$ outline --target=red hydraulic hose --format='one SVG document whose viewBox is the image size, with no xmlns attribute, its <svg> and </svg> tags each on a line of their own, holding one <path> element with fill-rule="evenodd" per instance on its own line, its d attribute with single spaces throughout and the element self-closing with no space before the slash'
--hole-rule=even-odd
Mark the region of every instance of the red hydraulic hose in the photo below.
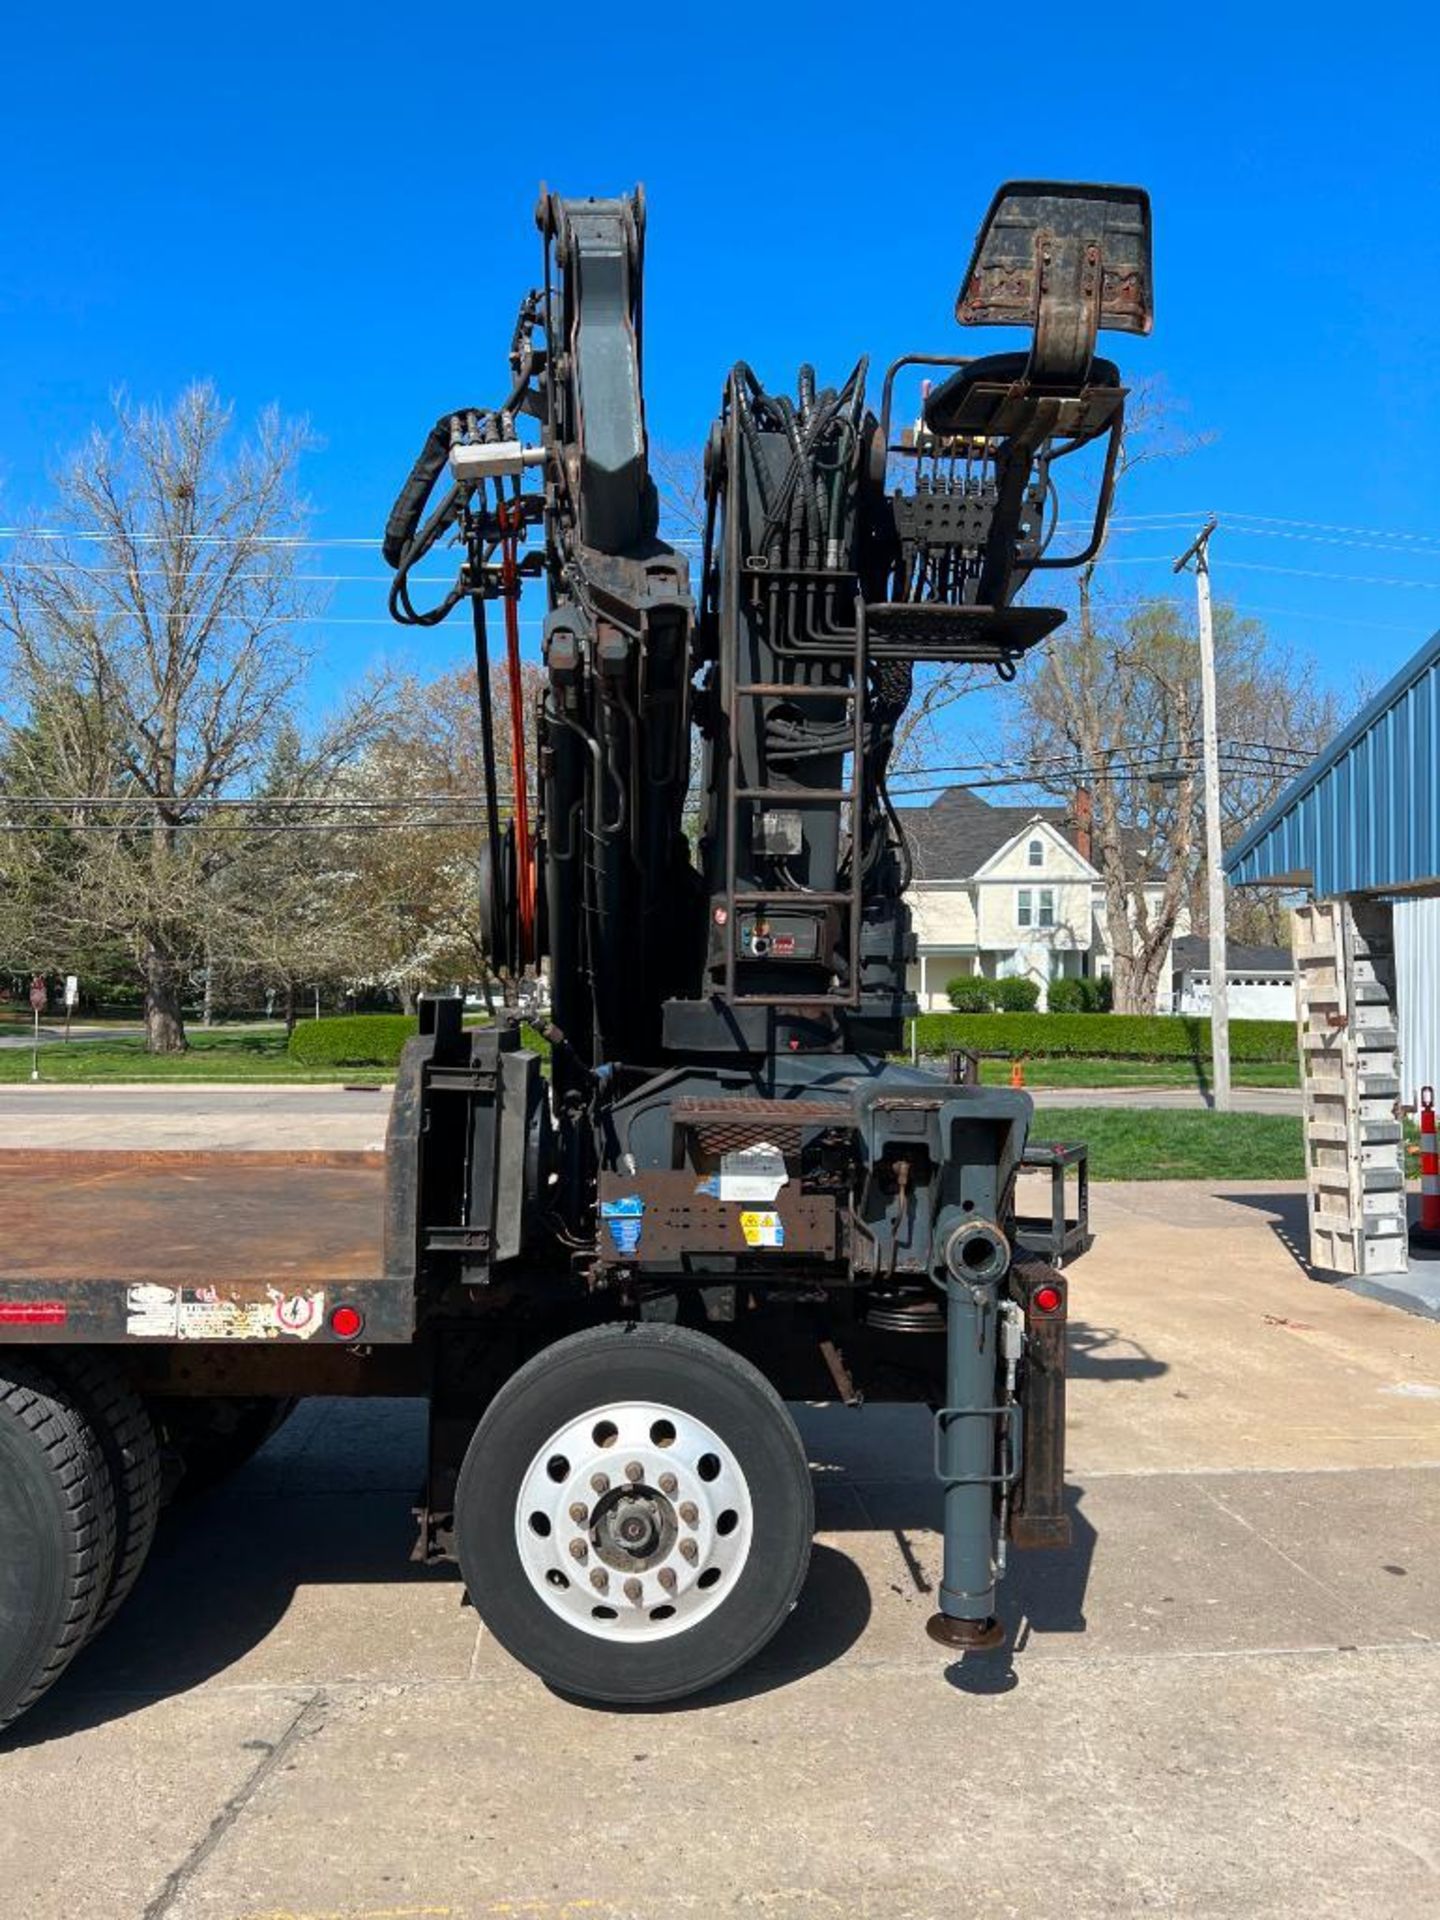
<svg viewBox="0 0 1440 1920">
<path fill-rule="evenodd" d="M 502 530 L 502 564 L 501 587 L 505 616 L 507 676 L 509 691 L 517 862 L 518 961 L 523 965 L 535 961 L 536 887 L 535 852 L 530 831 L 527 756 L 527 724 L 520 653 L 519 620 L 520 583 L 517 562 L 518 531 L 523 523 L 518 504 L 501 502 L 500 523 Z"/>
</svg>

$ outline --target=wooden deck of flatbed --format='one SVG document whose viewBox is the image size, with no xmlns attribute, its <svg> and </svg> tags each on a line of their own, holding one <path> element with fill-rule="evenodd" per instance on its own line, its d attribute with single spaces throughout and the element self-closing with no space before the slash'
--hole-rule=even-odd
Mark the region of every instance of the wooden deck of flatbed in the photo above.
<svg viewBox="0 0 1440 1920">
<path fill-rule="evenodd" d="M 371 1337 L 409 1337 L 397 1324 L 383 1262 L 385 1155 L 378 1152 L 232 1152 L 0 1150 L 0 1339 L 44 1337 L 105 1339 L 160 1338 L 173 1300 L 178 1339 L 328 1338 L 327 1315 L 342 1298 L 380 1312 Z"/>
</svg>

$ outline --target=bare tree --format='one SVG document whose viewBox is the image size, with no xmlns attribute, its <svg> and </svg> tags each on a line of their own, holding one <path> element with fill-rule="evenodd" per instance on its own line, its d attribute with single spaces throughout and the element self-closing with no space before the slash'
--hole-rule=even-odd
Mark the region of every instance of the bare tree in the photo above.
<svg viewBox="0 0 1440 1920">
<path fill-rule="evenodd" d="M 49 537 L 26 540 L 0 574 L 0 629 L 7 638 L 11 757 L 23 755 L 36 715 L 43 716 L 49 800 L 26 817 L 65 837 L 66 859 L 36 900 L 36 914 L 58 956 L 97 934 L 124 943 L 143 983 L 147 1044 L 156 1053 L 183 1050 L 182 984 L 201 954 L 226 945 L 214 922 L 234 895 L 221 880 L 253 846 L 247 819 L 223 811 L 249 795 L 300 695 L 308 660 L 303 623 L 315 606 L 299 568 L 305 513 L 295 482 L 306 430 L 267 409 L 246 438 L 235 437 L 232 410 L 203 382 L 189 387 L 168 411 L 116 401 L 113 429 L 96 432 L 59 471 Z M 366 717 L 355 712 L 298 757 L 296 780 L 313 795 L 353 753 L 366 731 Z"/>
<path fill-rule="evenodd" d="M 341 827 L 331 852 L 333 922 L 348 944 L 347 974 L 354 981 L 389 988 L 408 1009 L 417 990 L 468 981 L 487 986 L 490 968 L 479 913 L 479 863 L 483 839 L 484 758 L 474 672 L 462 667 L 428 682 L 408 681 L 397 688 L 384 726 L 347 778 L 344 791 L 351 800 L 380 796 L 408 803 L 367 828 Z M 512 815 L 516 780 L 512 743 L 502 722 L 495 741 L 497 797 L 502 820 Z M 532 719 L 545 676 L 536 665 L 522 668 L 523 706 Z M 504 667 L 492 671 L 492 706 L 497 717 L 507 712 L 509 695 Z M 532 747 L 529 771 L 533 806 L 534 760 Z"/>
<path fill-rule="evenodd" d="M 1079 632 L 1065 647 L 1053 649 L 1019 684 L 1021 703 L 1011 742 L 1020 762 L 1033 770 L 1036 786 L 1072 801 L 1082 787 L 1092 796 L 1094 860 L 1102 879 L 1117 1012 L 1153 1012 L 1164 966 L 1181 914 L 1200 899 L 1200 701 L 1198 645 L 1185 613 L 1171 600 L 1115 604 L 1090 595 Z M 1216 671 L 1226 839 L 1236 838 L 1277 796 L 1297 759 L 1316 750 L 1339 722 L 1335 698 L 1316 687 L 1313 669 L 1271 646 L 1262 626 L 1221 603 L 1215 610 Z"/>
</svg>

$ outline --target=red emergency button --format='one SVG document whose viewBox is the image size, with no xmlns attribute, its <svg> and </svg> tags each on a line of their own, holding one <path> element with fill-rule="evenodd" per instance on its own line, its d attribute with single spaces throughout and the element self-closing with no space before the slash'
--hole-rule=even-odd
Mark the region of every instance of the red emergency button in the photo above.
<svg viewBox="0 0 1440 1920">
<path fill-rule="evenodd" d="M 333 1334 L 339 1339 L 348 1341 L 357 1338 L 364 1329 L 364 1315 L 353 1305 L 340 1305 L 333 1309 L 330 1316 L 330 1327 Z"/>
</svg>

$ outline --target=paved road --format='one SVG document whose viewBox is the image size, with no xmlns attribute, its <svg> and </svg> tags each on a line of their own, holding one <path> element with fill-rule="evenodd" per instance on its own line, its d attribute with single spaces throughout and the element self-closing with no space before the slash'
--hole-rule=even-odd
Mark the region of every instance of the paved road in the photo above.
<svg viewBox="0 0 1440 1920">
<path fill-rule="evenodd" d="M 306 1148 L 370 1148 L 382 1145 L 390 1095 L 386 1089 L 348 1089 L 338 1086 L 196 1086 L 176 1083 L 138 1087 L 47 1085 L 0 1086 L 0 1147 L 44 1146 L 83 1149 L 207 1146 L 219 1150 Z M 1197 1109 L 1205 1103 L 1193 1089 L 1030 1089 L 1037 1104 L 1049 1107 L 1169 1107 Z M 1288 1089 L 1237 1089 L 1237 1110 L 1266 1113 L 1299 1113 L 1300 1094 Z"/>
<path fill-rule="evenodd" d="M 929 1920 L 960 1913 L 1071 1920 L 1150 1913 L 1209 1919 L 1440 1914 L 1440 1328 L 1306 1279 L 1289 1249 L 1304 1198 L 1272 1187 L 1118 1186 L 1096 1191 L 1097 1249 L 1072 1271 L 1072 1550 L 1017 1558 L 1004 1594 L 1012 1651 L 948 1664 L 922 1633 L 935 1599 L 937 1505 L 924 1418 L 907 1409 L 802 1410 L 823 1527 L 801 1606 L 761 1662 L 709 1701 L 619 1716 L 568 1705 L 518 1669 L 478 1627 L 454 1576 L 406 1562 L 424 1430 L 414 1403 L 309 1404 L 230 1488 L 170 1523 L 127 1611 L 0 1747 L 0 1877 L 6 1911 L 29 1920 L 313 1920 Z"/>
<path fill-rule="evenodd" d="M 0 1086 L 0 1146 L 84 1149 L 205 1148 L 217 1150 L 366 1149 L 383 1146 L 390 1097 L 387 1089 L 347 1089 L 341 1086 L 195 1086 L 176 1084 L 136 1087 L 43 1085 Z"/>
</svg>

